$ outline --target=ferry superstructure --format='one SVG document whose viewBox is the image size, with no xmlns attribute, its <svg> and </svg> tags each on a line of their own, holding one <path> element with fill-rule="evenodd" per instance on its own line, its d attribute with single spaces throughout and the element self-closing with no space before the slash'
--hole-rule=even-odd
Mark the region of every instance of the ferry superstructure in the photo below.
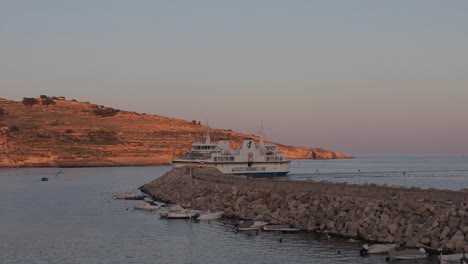
<svg viewBox="0 0 468 264">
<path fill-rule="evenodd" d="M 206 141 L 203 143 L 196 143 L 192 144 L 190 151 L 185 153 L 183 157 L 172 161 L 172 164 L 176 167 L 188 165 L 199 165 L 216 167 L 221 173 L 229 174 L 244 175 L 254 177 L 273 177 L 284 176 L 289 173 L 290 160 L 285 158 L 283 154 L 277 150 L 276 145 L 264 143 L 262 132 L 260 142 L 256 143 L 253 139 L 245 139 L 241 148 L 237 149 L 231 148 L 228 140 L 221 140 L 216 144 L 211 143 L 211 141 L 208 130 L 206 133 Z"/>
</svg>

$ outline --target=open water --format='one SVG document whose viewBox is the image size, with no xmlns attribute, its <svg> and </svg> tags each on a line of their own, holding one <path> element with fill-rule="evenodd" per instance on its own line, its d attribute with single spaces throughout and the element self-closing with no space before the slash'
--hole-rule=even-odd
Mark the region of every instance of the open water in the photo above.
<svg viewBox="0 0 468 264">
<path fill-rule="evenodd" d="M 65 173 L 57 175 L 58 168 L 45 168 L 0 169 L 0 263 L 205 263 L 363 263 L 385 263 L 386 255 L 374 255 L 364 258 L 359 257 L 358 252 L 362 243 L 350 243 L 341 238 L 328 238 L 313 233 L 283 234 L 262 232 L 232 233 L 232 224 L 229 220 L 195 223 L 189 221 L 160 219 L 156 213 L 133 211 L 131 207 L 139 201 L 112 200 L 112 194 L 132 191 L 170 170 L 172 166 L 148 167 L 68 168 L 61 170 Z M 468 157 L 398 157 L 366 156 L 351 160 L 312 161 L 293 161 L 290 178 L 302 180 L 307 178 L 356 183 L 381 183 L 404 185 L 403 171 L 406 172 L 406 186 L 433 187 L 452 189 L 468 188 Z M 397 262 L 402 263 L 437 263 L 433 258 L 416 262 Z M 41 177 L 48 177 L 50 181 L 40 182 Z"/>
</svg>

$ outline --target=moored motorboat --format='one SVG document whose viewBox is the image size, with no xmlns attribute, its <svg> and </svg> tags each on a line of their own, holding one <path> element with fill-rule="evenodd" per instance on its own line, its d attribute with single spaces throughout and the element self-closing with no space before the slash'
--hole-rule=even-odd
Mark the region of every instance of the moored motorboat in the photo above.
<svg viewBox="0 0 468 264">
<path fill-rule="evenodd" d="M 142 194 L 137 194 L 123 193 L 121 194 L 117 194 L 113 195 L 113 199 L 133 200 L 144 200 L 146 197 L 146 195 Z"/>
<path fill-rule="evenodd" d="M 237 224 L 236 223 L 235 229 L 238 231 L 261 230 L 263 226 L 269 225 L 268 224 L 267 222 L 251 220 L 242 220 Z"/>
<path fill-rule="evenodd" d="M 47 177 L 43 177 L 42 179 L 41 177 L 41 181 L 48 181 L 48 178 Z"/>
<path fill-rule="evenodd" d="M 197 211 L 187 210 L 185 208 L 185 210 L 177 212 L 170 212 L 168 213 L 166 218 L 171 219 L 186 219 L 193 218 L 197 213 Z"/>
<path fill-rule="evenodd" d="M 148 203 L 142 204 L 136 205 L 132 208 L 136 210 L 141 210 L 152 211 L 157 210 L 161 208 L 160 206 L 154 203 L 153 204 Z"/>
<path fill-rule="evenodd" d="M 368 253 L 371 254 L 378 254 L 387 253 L 391 250 L 397 247 L 398 244 L 375 244 L 367 247 Z M 365 249 L 367 244 L 363 246 Z"/>
<path fill-rule="evenodd" d="M 208 212 L 203 212 L 194 216 L 195 219 L 198 220 L 205 221 L 219 219 L 222 217 L 223 213 L 222 211 L 213 212 L 207 211 Z"/>
<path fill-rule="evenodd" d="M 460 253 L 456 254 L 440 255 L 439 258 L 440 264 L 468 264 L 468 255 L 466 255 L 463 253 Z"/>
<path fill-rule="evenodd" d="M 427 256 L 426 252 L 423 247 L 419 249 L 403 249 L 401 250 L 393 249 L 388 252 L 390 256 L 390 260 L 403 260 L 422 259 L 427 258 Z"/>
<path fill-rule="evenodd" d="M 286 233 L 290 233 L 302 231 L 300 230 L 302 229 L 290 227 L 289 225 L 265 225 L 264 227 L 263 225 L 263 230 L 266 231 L 276 231 Z"/>
<path fill-rule="evenodd" d="M 194 210 L 184 209 L 182 206 L 178 205 L 171 205 L 160 211 L 159 215 L 164 218 L 173 219 L 186 219 L 193 218 L 200 211 Z"/>
</svg>

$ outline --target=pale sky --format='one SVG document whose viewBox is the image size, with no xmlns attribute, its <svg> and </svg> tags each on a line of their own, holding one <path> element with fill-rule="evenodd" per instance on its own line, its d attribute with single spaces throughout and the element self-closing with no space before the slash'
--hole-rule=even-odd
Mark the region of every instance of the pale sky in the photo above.
<svg viewBox="0 0 468 264">
<path fill-rule="evenodd" d="M 227 128 L 246 133 L 257 133 L 262 119 L 268 139 L 280 143 L 303 146 L 323 147 L 350 154 L 425 154 L 468 155 L 468 0 L 437 1 L 423 0 L 362 1 L 356 0 L 328 1 L 133 1 L 1 0 L 0 5 L 0 97 L 15 100 L 45 94 L 101 104 L 125 110 L 155 114 L 188 120 L 209 121 L 214 128 Z"/>
</svg>

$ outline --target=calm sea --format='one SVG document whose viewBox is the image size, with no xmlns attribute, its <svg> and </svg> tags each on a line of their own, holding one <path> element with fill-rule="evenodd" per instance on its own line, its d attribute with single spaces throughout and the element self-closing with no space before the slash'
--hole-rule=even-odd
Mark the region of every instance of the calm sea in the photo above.
<svg viewBox="0 0 468 264">
<path fill-rule="evenodd" d="M 0 169 L 0 263 L 198 263 L 385 263 L 385 255 L 375 255 L 361 259 L 358 253 L 361 243 L 354 244 L 340 238 L 328 238 L 310 233 L 288 234 L 266 233 L 232 233 L 232 222 L 227 220 L 205 223 L 192 223 L 188 221 L 160 219 L 156 213 L 133 211 L 131 207 L 139 202 L 114 200 L 110 197 L 115 193 L 136 191 L 138 187 L 164 174 L 171 166 L 147 167 L 73 168 L 61 169 L 65 174 L 56 175 L 59 169 L 43 168 Z M 468 159 L 464 157 L 398 157 L 366 156 L 351 160 L 313 161 L 293 161 L 290 178 L 303 180 L 307 178 L 366 183 L 384 183 L 398 185 L 429 187 L 453 189 L 468 188 Z M 425 260 L 417 263 L 436 263 L 435 260 Z M 49 177 L 49 182 L 40 182 L 41 177 Z"/>
</svg>

